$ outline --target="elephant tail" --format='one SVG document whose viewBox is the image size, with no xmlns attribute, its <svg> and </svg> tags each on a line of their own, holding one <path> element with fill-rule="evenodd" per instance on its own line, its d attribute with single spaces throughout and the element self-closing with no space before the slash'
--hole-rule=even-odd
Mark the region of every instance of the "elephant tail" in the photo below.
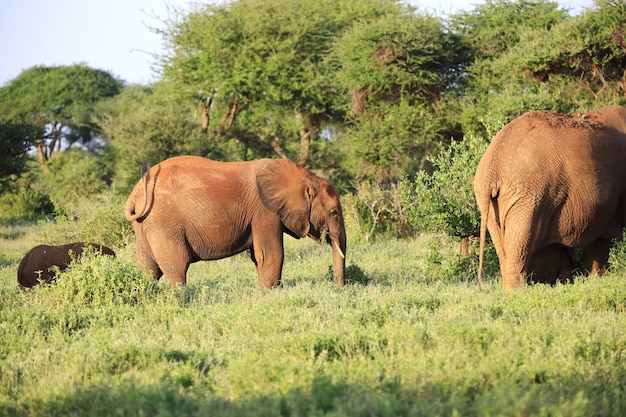
<svg viewBox="0 0 626 417">
<path fill-rule="evenodd" d="M 489 188 L 489 191 L 485 190 L 477 194 L 477 203 L 481 212 L 480 227 L 479 254 L 479 261 L 477 278 L 479 286 L 482 286 L 482 281 L 484 261 L 484 255 L 486 240 L 488 219 L 492 204 L 494 204 L 494 209 L 497 207 L 495 207 L 497 195 L 500 190 Z"/>
<path fill-rule="evenodd" d="M 489 211 L 489 206 L 487 206 L 487 209 L 483 216 L 481 214 L 480 227 L 479 255 L 478 273 L 477 278 L 479 286 L 482 286 L 482 279 L 484 259 L 484 253 L 486 237 L 487 229 L 487 223 Z"/>
<path fill-rule="evenodd" d="M 125 215 L 128 221 L 134 221 L 146 216 L 149 207 L 148 196 L 149 198 L 148 189 L 148 185 L 150 178 L 150 171 L 146 161 L 143 161 L 142 166 L 142 171 L 140 184 L 143 184 L 143 206 L 140 211 L 136 209 L 139 202 L 138 195 L 140 191 L 139 184 L 132 191 L 126 203 L 125 210 Z"/>
</svg>

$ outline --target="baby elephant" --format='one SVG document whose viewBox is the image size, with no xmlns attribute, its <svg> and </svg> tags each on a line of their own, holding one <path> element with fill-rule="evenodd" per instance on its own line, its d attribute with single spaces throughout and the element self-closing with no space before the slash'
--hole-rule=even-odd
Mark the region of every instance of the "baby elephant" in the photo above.
<svg viewBox="0 0 626 417">
<path fill-rule="evenodd" d="M 575 263 L 575 256 L 572 249 L 558 244 L 552 244 L 535 253 L 530 259 L 528 270 L 532 271 L 529 277 L 530 282 L 535 283 L 541 283 L 553 285 L 558 281 L 564 284 L 573 282 L 572 270 Z"/>
<path fill-rule="evenodd" d="M 55 279 L 55 266 L 62 270 L 67 268 L 72 259 L 80 256 L 86 246 L 93 247 L 95 251 L 105 255 L 115 257 L 114 251 L 105 246 L 95 243 L 76 242 L 64 245 L 55 246 L 45 245 L 40 245 L 35 247 L 28 252 L 20 263 L 18 270 L 18 283 L 23 287 L 30 288 L 42 282 L 49 283 Z"/>
</svg>

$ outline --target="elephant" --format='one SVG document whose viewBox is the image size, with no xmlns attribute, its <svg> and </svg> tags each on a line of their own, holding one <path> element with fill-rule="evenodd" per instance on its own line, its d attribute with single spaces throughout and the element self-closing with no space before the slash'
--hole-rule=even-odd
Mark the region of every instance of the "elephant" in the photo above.
<svg viewBox="0 0 626 417">
<path fill-rule="evenodd" d="M 478 164 L 474 181 L 475 198 L 481 215 L 478 278 L 481 282 L 485 239 L 488 230 L 496 249 L 501 269 L 503 287 L 505 291 L 520 287 L 525 283 L 529 273 L 529 260 L 538 252 L 555 243 L 569 248 L 582 247 L 584 267 L 587 274 L 602 275 L 606 270 L 612 239 L 620 237 L 624 226 L 626 187 L 626 108 L 619 106 L 608 106 L 574 115 L 566 115 L 544 110 L 527 112 L 503 127 L 495 136 Z"/>
<path fill-rule="evenodd" d="M 533 283 L 539 283 L 555 285 L 557 281 L 564 284 L 573 282 L 572 271 L 574 267 L 574 257 L 573 249 L 558 244 L 554 244 L 546 247 L 533 254 L 529 261 L 529 280 Z"/>
<path fill-rule="evenodd" d="M 65 270 L 73 259 L 80 257 L 87 246 L 91 247 L 95 251 L 101 254 L 116 257 L 115 251 L 103 245 L 95 243 L 76 242 L 68 244 L 55 246 L 47 245 L 39 245 L 31 249 L 24 257 L 20 263 L 18 269 L 17 278 L 18 282 L 21 287 L 30 288 L 40 283 L 51 283 L 56 277 L 56 271 L 54 267 L 58 267 L 61 271 Z"/>
<path fill-rule="evenodd" d="M 202 260 L 214 260 L 231 256 L 248 249 L 256 268 L 260 288 L 272 288 L 280 285 L 284 257 L 283 232 L 297 239 L 308 236 L 319 243 L 325 241 L 332 246 L 334 282 L 341 287 L 345 284 L 346 233 L 342 209 L 337 191 L 332 183 L 317 176 L 288 159 L 265 159 L 237 162 L 221 162 L 198 156 L 179 156 L 164 160 L 145 172 L 128 197 L 125 208 L 126 219 L 131 221 L 136 237 L 136 258 L 140 268 L 157 281 L 164 274 L 170 285 L 186 285 L 186 275 L 190 264 Z"/>
</svg>

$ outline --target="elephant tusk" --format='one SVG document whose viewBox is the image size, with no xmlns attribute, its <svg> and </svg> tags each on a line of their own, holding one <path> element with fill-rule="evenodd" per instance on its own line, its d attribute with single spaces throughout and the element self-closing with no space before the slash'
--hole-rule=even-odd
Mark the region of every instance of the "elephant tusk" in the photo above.
<svg viewBox="0 0 626 417">
<path fill-rule="evenodd" d="M 337 242 L 338 241 L 333 240 L 332 243 L 333 248 L 338 251 L 342 258 L 345 259 L 345 256 L 343 252 L 339 246 Z"/>
</svg>

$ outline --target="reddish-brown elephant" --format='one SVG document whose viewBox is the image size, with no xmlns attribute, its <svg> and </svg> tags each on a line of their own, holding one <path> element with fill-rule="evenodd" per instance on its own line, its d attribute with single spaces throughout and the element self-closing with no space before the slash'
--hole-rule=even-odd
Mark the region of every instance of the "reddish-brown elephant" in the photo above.
<svg viewBox="0 0 626 417">
<path fill-rule="evenodd" d="M 545 111 L 528 112 L 508 124 L 495 136 L 478 165 L 474 183 L 475 194 L 481 214 L 479 280 L 482 275 L 482 261 L 487 228 L 493 241 L 499 260 L 505 290 L 521 287 L 525 282 L 529 273 L 529 261 L 534 255 L 550 245 L 556 244 L 571 248 L 580 246 L 583 250 L 584 266 L 588 273 L 601 275 L 606 269 L 612 239 L 621 236 L 626 212 L 626 108 L 619 106 L 609 106 L 571 116 Z"/>
<path fill-rule="evenodd" d="M 334 281 L 339 285 L 344 285 L 345 275 L 346 234 L 339 196 L 332 183 L 315 175 L 287 159 L 265 159 L 243 162 L 220 162 L 196 156 L 181 156 L 168 159 L 154 166 L 144 174 L 129 196 L 125 210 L 126 218 L 132 222 L 136 237 L 136 255 L 139 266 L 157 280 L 164 274 L 171 285 L 186 285 L 186 274 L 190 264 L 202 260 L 214 260 L 230 256 L 249 249 L 252 261 L 256 264 L 259 286 L 265 288 L 274 287 L 280 284 L 284 256 L 283 233 L 287 233 L 296 238 L 310 237 L 321 244 L 323 240 L 332 245 Z"/>
<path fill-rule="evenodd" d="M 18 283 L 23 287 L 32 287 L 40 283 L 50 283 L 56 278 L 56 266 L 61 271 L 66 269 L 72 260 L 82 255 L 86 246 L 90 247 L 97 253 L 110 256 L 115 257 L 115 252 L 111 249 L 105 246 L 95 243 L 76 242 L 68 244 L 55 246 L 47 245 L 40 245 L 33 248 L 27 253 L 19 264 L 17 276 Z"/>
</svg>

